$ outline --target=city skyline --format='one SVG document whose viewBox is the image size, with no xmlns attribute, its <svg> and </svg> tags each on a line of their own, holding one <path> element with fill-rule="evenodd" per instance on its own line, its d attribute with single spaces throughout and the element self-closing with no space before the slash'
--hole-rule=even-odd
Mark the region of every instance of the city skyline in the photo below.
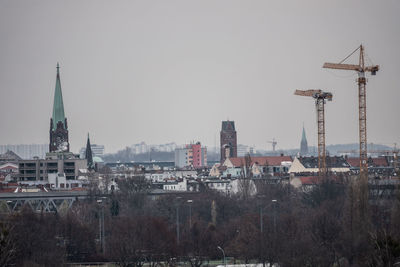
<svg viewBox="0 0 400 267">
<path fill-rule="evenodd" d="M 0 55 L 0 108 L 2 129 L 0 139 L 2 144 L 46 143 L 48 138 L 48 122 L 51 116 L 57 61 L 60 65 L 65 111 L 68 122 L 71 150 L 76 153 L 85 145 L 87 131 L 94 143 L 104 144 L 111 153 L 142 140 L 151 143 L 188 143 L 194 139 L 209 147 L 218 146 L 220 123 L 228 118 L 235 122 L 238 142 L 266 149 L 270 146 L 267 141 L 276 138 L 281 149 L 298 148 L 304 121 L 309 146 L 316 146 L 316 125 L 313 101 L 292 96 L 295 89 L 322 88 L 333 92 L 334 100 L 326 109 L 326 144 L 354 143 L 358 142 L 358 126 L 356 74 L 322 69 L 323 62 L 339 62 L 361 43 L 365 45 L 368 58 L 381 66 L 381 71 L 367 85 L 367 121 L 368 142 L 387 144 L 400 143 L 396 115 L 399 110 L 396 101 L 400 96 L 395 80 L 399 54 L 396 47 L 399 42 L 397 10 L 400 6 L 397 2 L 376 3 L 372 1 L 328 3 L 308 1 L 308 5 L 294 2 L 270 3 L 258 1 L 243 6 L 240 1 L 188 3 L 183 1 L 173 1 L 175 5 L 159 2 L 158 6 L 143 2 L 120 2 L 115 5 L 99 2 L 86 11 L 85 4 L 76 2 L 58 3 L 43 1 L 37 4 L 15 1 L 0 3 L 0 32 L 4 38 Z M 360 3 L 364 3 L 359 14 L 349 11 L 359 8 Z M 337 13 L 341 18 L 341 23 L 337 23 Z M 358 21 L 365 21 L 361 28 Z"/>
</svg>

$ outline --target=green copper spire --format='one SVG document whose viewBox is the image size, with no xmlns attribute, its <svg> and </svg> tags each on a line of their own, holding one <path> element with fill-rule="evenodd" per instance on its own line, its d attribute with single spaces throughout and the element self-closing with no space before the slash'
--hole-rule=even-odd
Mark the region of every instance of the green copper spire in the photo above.
<svg viewBox="0 0 400 267">
<path fill-rule="evenodd" d="M 63 100 L 62 95 L 60 78 L 59 69 L 59 65 L 57 62 L 57 73 L 55 90 L 53 108 L 53 113 L 52 117 L 53 123 L 53 130 L 57 129 L 57 124 L 60 120 L 64 125 L 65 121 L 65 118 Z"/>
</svg>

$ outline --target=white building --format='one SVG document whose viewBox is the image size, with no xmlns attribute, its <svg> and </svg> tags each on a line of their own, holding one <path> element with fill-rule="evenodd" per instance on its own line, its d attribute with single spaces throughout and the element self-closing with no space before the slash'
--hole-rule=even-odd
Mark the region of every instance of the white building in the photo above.
<svg viewBox="0 0 400 267">
<path fill-rule="evenodd" d="M 145 179 L 154 183 L 157 182 L 163 182 L 168 179 L 171 178 L 175 177 L 174 176 L 172 173 L 166 172 L 164 173 L 146 173 L 145 175 Z"/>
<path fill-rule="evenodd" d="M 213 178 L 203 181 L 206 186 L 210 189 L 218 191 L 225 194 L 244 194 L 252 196 L 256 194 L 257 192 L 256 186 L 253 180 L 251 179 L 211 179 Z M 247 192 L 246 193 L 243 191 L 247 190 Z"/>
<path fill-rule="evenodd" d="M 167 183 L 163 185 L 163 190 L 170 191 L 187 191 L 188 187 L 187 185 L 187 181 L 184 177 L 183 181 L 180 182 L 176 181 L 172 181 Z"/>
<path fill-rule="evenodd" d="M 200 142 L 196 142 L 198 143 L 194 143 L 185 145 L 185 147 L 181 148 L 176 148 L 175 151 L 175 166 L 179 168 L 189 167 L 196 168 L 201 168 L 205 166 L 207 166 L 207 149 L 206 147 L 202 147 Z"/>
<path fill-rule="evenodd" d="M 175 150 L 175 166 L 179 168 L 182 168 L 187 166 L 191 163 L 189 163 L 190 156 L 191 158 L 190 152 L 188 149 L 184 148 L 178 148 L 176 149 Z"/>
<path fill-rule="evenodd" d="M 291 174 L 310 173 L 319 173 L 318 162 L 318 157 L 296 157 L 290 167 L 288 172 Z M 336 173 L 346 173 L 350 171 L 350 166 L 346 160 L 342 157 L 326 157 L 326 163 L 330 171 Z"/>
</svg>

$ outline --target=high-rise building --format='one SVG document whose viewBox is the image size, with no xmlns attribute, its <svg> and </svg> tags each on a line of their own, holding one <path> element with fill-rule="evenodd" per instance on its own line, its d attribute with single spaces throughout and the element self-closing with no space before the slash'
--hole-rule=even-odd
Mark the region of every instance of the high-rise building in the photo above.
<svg viewBox="0 0 400 267">
<path fill-rule="evenodd" d="M 207 166 L 207 151 L 206 147 L 202 147 L 200 142 L 198 142 L 194 144 L 189 144 L 184 147 L 185 148 L 176 148 L 175 151 L 175 166 L 179 168 L 187 167 L 200 168 L 206 166 Z"/>
<path fill-rule="evenodd" d="M 230 120 L 226 121 L 222 121 L 222 128 L 220 134 L 220 144 L 221 162 L 224 162 L 227 157 L 237 157 L 237 133 L 236 133 L 234 121 L 228 121 Z"/>
<path fill-rule="evenodd" d="M 305 156 L 308 155 L 308 145 L 306 137 L 305 129 L 303 125 L 302 137 L 300 147 L 300 154 L 301 156 Z"/>
<path fill-rule="evenodd" d="M 61 87 L 59 68 L 59 64 L 57 62 L 57 71 L 55 91 L 54 98 L 52 118 L 50 120 L 50 135 L 49 152 L 69 152 L 68 130 L 67 119 L 65 116 Z"/>
</svg>

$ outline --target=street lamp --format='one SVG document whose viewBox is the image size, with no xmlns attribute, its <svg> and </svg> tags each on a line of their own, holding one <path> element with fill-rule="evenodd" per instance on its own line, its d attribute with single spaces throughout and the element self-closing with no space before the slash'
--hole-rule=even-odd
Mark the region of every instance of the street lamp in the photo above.
<svg viewBox="0 0 400 267">
<path fill-rule="evenodd" d="M 101 204 L 101 214 L 99 217 L 99 240 L 100 238 L 102 252 L 105 253 L 105 235 L 104 218 L 104 204 L 103 199 L 106 199 L 106 197 L 102 197 L 102 199 L 98 199 L 97 202 L 100 206 Z"/>
<path fill-rule="evenodd" d="M 176 197 L 176 226 L 177 238 L 177 242 L 178 246 L 180 242 L 180 237 L 179 220 L 179 200 L 182 198 L 180 197 Z"/>
<path fill-rule="evenodd" d="M 189 205 L 189 224 L 190 228 L 189 229 L 193 228 L 192 227 L 192 206 L 193 200 L 187 200 L 187 202 Z"/>
<path fill-rule="evenodd" d="M 276 206 L 277 200 L 275 199 L 273 199 L 272 202 L 274 206 L 274 231 L 276 234 Z"/>
<path fill-rule="evenodd" d="M 259 209 L 260 216 L 259 214 L 260 218 L 260 232 L 263 233 L 263 208 L 262 201 L 265 197 L 265 195 L 259 195 L 257 196 L 259 200 L 259 205 L 260 211 Z"/>
<path fill-rule="evenodd" d="M 218 248 L 221 252 L 222 250 L 223 256 L 224 266 L 226 267 L 226 259 L 224 250 L 219 246 L 217 246 L 217 250 Z"/>
</svg>

